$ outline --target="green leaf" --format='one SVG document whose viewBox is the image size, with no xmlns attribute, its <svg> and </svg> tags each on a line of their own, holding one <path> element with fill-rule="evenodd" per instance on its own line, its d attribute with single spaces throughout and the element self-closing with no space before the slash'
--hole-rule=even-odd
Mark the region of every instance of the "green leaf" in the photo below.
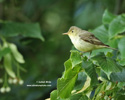
<svg viewBox="0 0 125 100">
<path fill-rule="evenodd" d="M 55 90 L 51 92 L 50 96 L 51 100 L 58 100 L 57 97 L 57 90 Z"/>
<path fill-rule="evenodd" d="M 50 94 L 50 99 L 45 99 L 48 100 L 71 100 L 69 98 L 65 99 L 58 98 L 57 95 L 57 90 L 53 90 Z"/>
<path fill-rule="evenodd" d="M 77 75 L 71 75 L 72 78 L 70 79 L 59 78 L 57 82 L 57 84 L 58 96 L 60 96 L 62 98 L 68 98 L 70 96 L 71 92 L 72 91 L 75 84 L 76 78 L 77 80 Z"/>
<path fill-rule="evenodd" d="M 125 82 L 118 82 L 118 87 L 121 88 L 125 86 Z"/>
<path fill-rule="evenodd" d="M 70 95 L 72 90 L 73 90 L 77 77 L 80 70 L 81 66 L 78 65 L 73 68 L 72 68 L 71 64 L 71 60 L 69 58 L 69 60 L 65 62 L 65 71 L 63 77 L 58 79 L 57 84 L 58 96 L 65 99 L 66 97 L 67 99 Z"/>
<path fill-rule="evenodd" d="M 86 79 L 86 73 L 82 71 L 83 72 L 79 72 L 78 74 L 78 78 L 76 82 L 74 90 L 75 88 L 75 90 L 79 90 L 84 86 Z"/>
<path fill-rule="evenodd" d="M 125 14 L 121 14 L 123 15 L 120 15 L 113 19 L 113 20 L 109 25 L 109 35 L 111 39 L 113 37 L 120 33 L 124 32 L 125 30 Z"/>
<path fill-rule="evenodd" d="M 109 40 L 108 43 L 110 46 L 114 48 L 118 48 L 118 45 L 119 39 L 117 39 L 113 38 Z"/>
<path fill-rule="evenodd" d="M 118 61 L 120 65 L 125 66 L 125 58 L 123 59 L 121 59 Z"/>
<path fill-rule="evenodd" d="M 115 72 L 110 75 L 110 80 L 113 82 L 117 82 L 115 81 L 120 82 L 125 82 L 125 68 L 120 72 Z"/>
<path fill-rule="evenodd" d="M 72 69 L 71 60 L 70 59 L 66 61 L 65 64 L 65 71 L 63 75 L 63 78 L 67 79 L 68 78 L 72 78 L 71 74 L 72 75 L 74 75 L 78 74 L 81 68 L 81 64 L 77 65 L 73 68 Z"/>
<path fill-rule="evenodd" d="M 107 75 L 109 79 L 110 74 L 113 72 L 120 72 L 121 71 L 121 67 L 112 59 L 108 57 L 107 57 L 102 53 L 100 53 L 100 54 L 92 58 L 92 59 L 96 60 L 99 64 L 102 70 L 107 74 Z"/>
<path fill-rule="evenodd" d="M 69 60 L 65 61 L 64 65 L 65 67 L 65 71 L 70 70 L 72 68 L 72 64 L 71 59 L 67 59 Z"/>
<path fill-rule="evenodd" d="M 76 93 L 81 93 L 89 88 L 91 84 L 91 79 L 88 75 L 87 77 L 83 87 L 82 86 L 81 90 L 80 90 Z"/>
<path fill-rule="evenodd" d="M 85 70 L 86 74 L 91 78 L 91 85 L 96 85 L 98 83 L 97 76 L 94 66 L 94 64 L 90 61 L 84 61 L 82 65 L 82 66 Z"/>
<path fill-rule="evenodd" d="M 13 55 L 17 62 L 22 63 L 24 63 L 25 62 L 22 55 L 18 50 L 15 44 L 11 43 L 8 43 L 9 48 L 10 48 Z"/>
<path fill-rule="evenodd" d="M 107 43 L 108 39 L 108 31 L 104 25 L 102 25 L 98 27 L 91 32 L 94 33 L 95 36 L 104 43 Z"/>
<path fill-rule="evenodd" d="M 100 52 L 102 52 L 106 55 L 108 53 L 114 51 L 112 49 L 108 48 L 101 48 L 103 49 L 99 49 L 93 50 L 91 55 L 92 57 L 98 55 L 96 54 L 100 54 Z"/>
<path fill-rule="evenodd" d="M 11 59 L 11 55 L 10 54 L 6 54 L 4 57 L 4 65 L 5 69 L 8 74 L 9 75 L 13 78 L 17 77 L 16 76 L 13 70 L 12 71 L 12 66 L 11 61 L 12 63 Z"/>
<path fill-rule="evenodd" d="M 123 38 L 119 41 L 118 46 L 121 56 L 121 59 L 125 59 L 125 37 Z"/>
<path fill-rule="evenodd" d="M 79 93 L 80 94 L 75 94 L 70 97 L 70 100 L 90 100 L 85 94 Z"/>
<path fill-rule="evenodd" d="M 104 92 L 107 84 L 107 82 L 104 82 L 100 83 L 96 89 L 92 100 L 101 100 L 102 98 L 102 94 L 103 96 L 102 92 Z M 101 95 L 100 96 L 100 94 L 101 94 Z"/>
<path fill-rule="evenodd" d="M 3 36 L 7 37 L 11 37 L 14 36 L 21 35 L 25 37 L 28 37 L 37 38 L 43 41 L 44 41 L 44 39 L 42 35 L 41 36 L 41 32 L 40 27 L 38 23 L 33 24 L 31 23 L 27 24 L 29 23 L 24 23 L 10 22 L 6 22 L 4 23 L 3 24 L 0 32 Z"/>
<path fill-rule="evenodd" d="M 110 78 L 108 79 L 107 74 L 102 70 L 100 70 L 100 77 L 102 81 L 108 80 L 108 82 Z"/>
<path fill-rule="evenodd" d="M 6 47 L 1 50 L 0 51 L 0 59 L 1 61 L 2 57 L 9 53 L 10 53 L 10 48 Z"/>
<path fill-rule="evenodd" d="M 78 72 L 79 70 L 79 68 L 76 68 L 80 66 L 77 66 L 75 69 L 76 69 L 73 73 L 74 68 L 73 70 L 72 67 L 71 59 L 70 59 L 68 60 L 64 63 L 65 67 L 65 72 L 64 70 L 63 78 L 67 78 L 65 79 L 69 78 L 71 73 L 74 74 Z"/>
<path fill-rule="evenodd" d="M 111 13 L 107 10 L 105 10 L 103 15 L 102 22 L 105 24 L 109 24 L 116 16 Z"/>
<path fill-rule="evenodd" d="M 72 68 L 81 63 L 82 61 L 81 57 L 80 52 L 76 51 L 77 50 L 73 50 L 72 49 L 70 58 L 72 63 Z"/>
</svg>

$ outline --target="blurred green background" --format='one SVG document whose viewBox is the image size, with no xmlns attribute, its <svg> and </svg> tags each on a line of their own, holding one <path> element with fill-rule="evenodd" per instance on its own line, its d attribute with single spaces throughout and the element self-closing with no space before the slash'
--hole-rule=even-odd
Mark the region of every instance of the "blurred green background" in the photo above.
<svg viewBox="0 0 125 100">
<path fill-rule="evenodd" d="M 6 38 L 7 41 L 14 43 L 17 45 L 18 49 L 24 57 L 26 63 L 21 65 L 27 70 L 26 74 L 25 72 L 21 72 L 21 76 L 24 81 L 24 83 L 22 86 L 18 85 L 10 85 L 12 90 L 8 93 L 3 93 L 5 94 L 0 93 L 0 100 L 43 100 L 49 97 L 52 90 L 56 89 L 56 82 L 57 78 L 61 77 L 62 73 L 64 69 L 63 63 L 69 58 L 70 52 L 72 45 L 68 37 L 66 36 L 62 36 L 62 33 L 67 32 L 70 26 L 77 26 L 81 28 L 86 30 L 95 28 L 101 24 L 102 15 L 105 9 L 107 9 L 111 12 L 115 14 L 120 14 L 124 12 L 125 12 L 125 0 L 0 0 L 0 21 L 7 21 L 23 23 L 38 23 L 40 24 L 41 32 L 45 40 L 44 42 L 38 39 L 24 37 L 20 35 L 19 36 L 11 37 Z M 49 87 L 28 87 L 25 85 L 30 84 L 35 84 L 36 82 L 37 81 L 51 81 L 53 86 Z M 0 68 L 0 73 L 2 73 L 2 71 Z M 0 86 L 2 86 L 1 83 Z"/>
</svg>

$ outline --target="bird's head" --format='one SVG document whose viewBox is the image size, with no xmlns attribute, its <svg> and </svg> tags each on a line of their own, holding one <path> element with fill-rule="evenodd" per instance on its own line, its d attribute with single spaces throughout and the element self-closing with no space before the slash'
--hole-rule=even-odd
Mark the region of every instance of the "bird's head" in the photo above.
<svg viewBox="0 0 125 100">
<path fill-rule="evenodd" d="M 68 32 L 67 33 L 63 33 L 63 35 L 75 36 L 78 35 L 81 30 L 81 29 L 75 26 L 71 26 Z"/>
</svg>

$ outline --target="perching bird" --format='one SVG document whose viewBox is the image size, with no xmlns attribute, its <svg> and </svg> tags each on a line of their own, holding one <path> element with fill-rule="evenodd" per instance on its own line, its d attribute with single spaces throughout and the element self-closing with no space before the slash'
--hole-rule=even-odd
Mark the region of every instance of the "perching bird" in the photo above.
<svg viewBox="0 0 125 100">
<path fill-rule="evenodd" d="M 63 33 L 63 35 L 68 35 L 70 38 L 72 42 L 76 49 L 80 50 L 78 51 L 87 52 L 91 52 L 93 50 L 103 48 L 108 48 L 115 49 L 113 48 L 112 48 L 107 45 L 106 45 L 99 40 L 99 39 L 94 36 L 95 35 L 85 30 L 83 30 L 75 26 L 72 26 L 67 33 Z"/>
</svg>

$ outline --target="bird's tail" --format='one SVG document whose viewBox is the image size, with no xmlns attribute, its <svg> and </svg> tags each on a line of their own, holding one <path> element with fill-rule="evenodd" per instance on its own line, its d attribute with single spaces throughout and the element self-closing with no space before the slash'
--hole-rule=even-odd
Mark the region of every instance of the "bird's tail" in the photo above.
<svg viewBox="0 0 125 100">
<path fill-rule="evenodd" d="M 117 50 L 118 52 L 118 49 L 107 46 L 107 48 L 114 50 Z"/>
</svg>

